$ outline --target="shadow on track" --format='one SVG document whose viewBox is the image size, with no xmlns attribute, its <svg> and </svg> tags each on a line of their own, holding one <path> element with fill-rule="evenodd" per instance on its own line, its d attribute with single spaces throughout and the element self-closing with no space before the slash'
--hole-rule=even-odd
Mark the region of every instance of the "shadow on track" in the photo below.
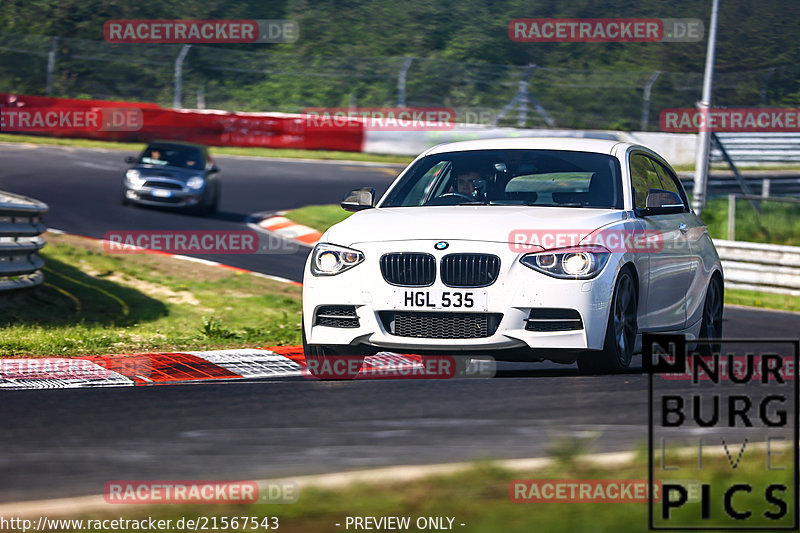
<svg viewBox="0 0 800 533">
<path fill-rule="evenodd" d="M 171 208 L 165 207 L 145 205 L 127 205 L 126 208 L 134 209 L 138 209 L 162 213 L 167 213 L 190 219 L 196 219 L 215 220 L 234 223 L 240 223 L 244 224 L 258 221 L 249 213 L 245 214 L 228 211 L 219 211 L 213 214 L 206 215 L 192 212 L 184 209 Z"/>
<path fill-rule="evenodd" d="M 517 370 L 515 369 L 503 369 L 496 372 L 495 378 L 540 378 L 563 377 L 607 377 L 615 375 L 619 376 L 643 374 L 642 367 L 631 368 L 623 372 L 616 374 L 609 375 L 595 374 L 581 374 L 574 365 L 570 365 L 563 368 L 555 368 L 537 369 L 529 368 Z"/>
</svg>

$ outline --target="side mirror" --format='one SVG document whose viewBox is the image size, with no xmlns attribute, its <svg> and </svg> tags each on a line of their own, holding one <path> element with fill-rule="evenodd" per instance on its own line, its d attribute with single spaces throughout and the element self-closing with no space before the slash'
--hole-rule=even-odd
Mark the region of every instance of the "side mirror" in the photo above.
<svg viewBox="0 0 800 533">
<path fill-rule="evenodd" d="M 346 194 L 340 205 L 346 211 L 354 212 L 366 209 L 372 208 L 374 205 L 376 193 L 376 189 L 369 187 L 363 187 L 365 188 L 354 189 Z"/>
<path fill-rule="evenodd" d="M 132 156 L 128 156 L 125 158 L 125 162 L 128 164 L 135 164 L 136 162 L 136 157 Z"/>
<path fill-rule="evenodd" d="M 219 167 L 215 164 L 209 168 L 209 172 L 212 173 L 216 173 L 220 172 L 220 171 Z"/>
<path fill-rule="evenodd" d="M 685 211 L 685 207 L 681 198 L 677 193 L 661 189 L 649 189 L 646 199 L 646 208 L 640 211 L 640 216 L 648 216 L 668 214 L 678 214 Z"/>
</svg>

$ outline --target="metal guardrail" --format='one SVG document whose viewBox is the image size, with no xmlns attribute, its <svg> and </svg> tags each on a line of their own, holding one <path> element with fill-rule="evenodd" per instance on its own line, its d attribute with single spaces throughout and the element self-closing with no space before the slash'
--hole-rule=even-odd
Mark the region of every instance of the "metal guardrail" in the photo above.
<svg viewBox="0 0 800 533">
<path fill-rule="evenodd" d="M 794 133 L 729 133 L 716 134 L 733 162 L 737 165 L 759 165 L 767 163 L 800 163 L 800 134 Z M 713 147 L 711 153 L 711 161 L 723 161 L 723 152 L 717 147 Z"/>
<path fill-rule="evenodd" d="M 45 261 L 36 253 L 46 244 L 40 235 L 47 229 L 41 221 L 41 216 L 49 210 L 46 204 L 27 197 L 0 191 L 0 290 L 9 290 L 35 286 L 42 282 L 44 277 L 41 271 Z"/>
<path fill-rule="evenodd" d="M 800 296 L 800 247 L 715 239 L 714 244 L 720 256 L 723 268 L 726 288 L 733 288 Z"/>
</svg>

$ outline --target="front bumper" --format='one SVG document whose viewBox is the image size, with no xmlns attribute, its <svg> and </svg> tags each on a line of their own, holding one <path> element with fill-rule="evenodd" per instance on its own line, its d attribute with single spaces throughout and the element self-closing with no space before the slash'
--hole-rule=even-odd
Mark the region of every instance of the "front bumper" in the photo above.
<svg viewBox="0 0 800 533">
<path fill-rule="evenodd" d="M 507 244 L 464 241 L 452 241 L 449 249 L 440 252 L 434 249 L 435 240 L 392 243 L 369 243 L 351 246 L 365 253 L 365 261 L 361 264 L 336 276 L 316 277 L 309 271 L 310 257 L 306 265 L 303 295 L 303 314 L 307 343 L 334 346 L 366 346 L 393 351 L 414 352 L 436 351 L 473 353 L 518 349 L 571 350 L 602 349 L 619 258 L 613 256 L 599 276 L 591 280 L 568 280 L 556 279 L 537 272 L 519 263 L 521 254 L 511 251 Z M 496 330 L 488 336 L 477 338 L 427 338 L 398 336 L 391 333 L 381 318 L 381 312 L 398 311 L 393 302 L 393 293 L 399 290 L 487 291 L 487 313 L 502 314 Z M 502 258 L 497 281 L 488 287 L 456 289 L 444 285 L 438 277 L 432 286 L 416 289 L 391 285 L 383 280 L 378 259 L 386 252 L 431 252 L 439 260 L 448 253 L 492 253 Z M 579 312 L 582 329 L 554 331 L 532 331 L 525 328 L 532 310 L 543 308 L 571 309 Z M 333 327 L 315 324 L 316 313 L 320 306 L 343 306 L 354 306 L 358 321 L 358 327 Z"/>
<path fill-rule="evenodd" d="M 136 204 L 155 206 L 181 208 L 196 206 L 202 202 L 203 197 L 203 193 L 202 189 L 198 191 L 190 191 L 174 189 L 164 189 L 152 187 L 143 187 L 138 189 L 125 188 L 124 192 L 126 200 Z"/>
</svg>

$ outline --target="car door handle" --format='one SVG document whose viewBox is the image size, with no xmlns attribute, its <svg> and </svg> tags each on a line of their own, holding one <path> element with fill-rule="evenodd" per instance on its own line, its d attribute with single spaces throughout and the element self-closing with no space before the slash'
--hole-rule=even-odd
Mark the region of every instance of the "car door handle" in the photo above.
<svg viewBox="0 0 800 533">
<path fill-rule="evenodd" d="M 684 234 L 688 231 L 688 227 L 687 224 L 683 223 L 682 222 L 679 226 L 679 228 L 680 232 Z"/>
</svg>

